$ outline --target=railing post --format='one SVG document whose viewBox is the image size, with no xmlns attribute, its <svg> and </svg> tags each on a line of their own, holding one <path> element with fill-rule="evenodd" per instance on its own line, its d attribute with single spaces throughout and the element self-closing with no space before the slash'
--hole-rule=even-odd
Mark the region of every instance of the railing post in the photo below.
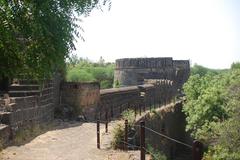
<svg viewBox="0 0 240 160">
<path fill-rule="evenodd" d="M 141 105 L 140 104 L 138 105 L 139 109 L 139 113 L 141 116 Z"/>
<path fill-rule="evenodd" d="M 125 135 L 124 142 L 125 140 L 124 146 L 124 150 L 127 151 L 128 149 L 128 121 L 126 118 L 125 123 Z"/>
<path fill-rule="evenodd" d="M 143 112 L 145 112 L 146 108 L 145 110 L 145 105 L 143 105 Z"/>
<path fill-rule="evenodd" d="M 102 110 L 101 108 L 99 114 L 99 119 L 101 119 L 102 113 L 101 114 Z"/>
<path fill-rule="evenodd" d="M 140 123 L 140 151 L 141 149 L 140 158 L 141 156 L 140 160 L 145 160 L 145 123 L 146 122 L 142 121 Z"/>
<path fill-rule="evenodd" d="M 154 97 L 154 109 L 158 108 L 157 107 L 156 99 Z"/>
<path fill-rule="evenodd" d="M 194 152 L 192 152 L 193 156 L 193 160 L 202 160 L 203 152 L 203 144 L 199 141 L 195 140 L 193 143 L 192 151 Z"/>
<path fill-rule="evenodd" d="M 137 109 L 136 105 L 134 105 L 134 109 L 135 117 L 137 116 Z"/>
<path fill-rule="evenodd" d="M 150 103 L 150 111 L 151 113 L 151 109 L 152 105 L 151 107 L 152 103 L 151 105 L 151 99 L 149 105 Z"/>
<path fill-rule="evenodd" d="M 114 115 L 113 110 L 113 106 L 111 106 L 111 117 L 112 119 Z"/>
<path fill-rule="evenodd" d="M 106 120 L 105 125 L 105 130 L 106 134 L 108 131 L 108 110 L 106 108 L 105 117 L 105 122 Z"/>
<path fill-rule="evenodd" d="M 154 103 L 154 99 L 152 99 L 153 109 L 154 111 L 155 108 Z"/>
<path fill-rule="evenodd" d="M 97 148 L 100 149 L 100 122 L 101 121 L 97 120 Z"/>
</svg>

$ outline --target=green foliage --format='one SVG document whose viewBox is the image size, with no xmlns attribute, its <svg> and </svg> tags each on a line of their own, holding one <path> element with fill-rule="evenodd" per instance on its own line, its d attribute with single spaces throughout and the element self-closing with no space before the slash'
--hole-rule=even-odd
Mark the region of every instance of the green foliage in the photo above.
<svg viewBox="0 0 240 160">
<path fill-rule="evenodd" d="M 151 159 L 154 160 L 167 160 L 167 158 L 161 151 L 155 150 L 152 146 L 148 144 L 147 146 L 147 150 L 150 155 L 151 155 Z"/>
<path fill-rule="evenodd" d="M 240 69 L 240 62 L 234 62 L 236 63 L 232 63 L 231 68 L 232 69 Z"/>
<path fill-rule="evenodd" d="M 134 122 L 135 124 L 135 114 L 134 110 L 130 109 L 126 109 L 128 110 L 123 111 L 121 115 L 122 115 L 122 119 L 124 120 L 128 120 L 128 123 L 130 127 L 133 126 Z"/>
<path fill-rule="evenodd" d="M 66 79 L 68 81 L 80 82 L 99 81 L 100 83 L 101 88 L 112 88 L 113 83 L 114 69 L 114 64 L 110 63 L 105 63 L 103 59 L 101 57 L 98 63 L 94 63 L 87 59 L 83 59 L 81 58 L 77 60 L 76 61 L 75 59 L 73 64 L 72 61 L 67 64 L 67 68 Z"/>
<path fill-rule="evenodd" d="M 237 67 L 232 67 L 230 70 L 216 73 L 218 74 L 206 73 L 203 77 L 198 74 L 192 75 L 184 86 L 184 90 L 187 97 L 187 101 L 184 105 L 183 110 L 187 117 L 187 123 L 186 130 L 191 132 L 192 136 L 197 139 L 200 139 L 211 146 L 213 143 L 216 147 L 211 147 L 205 157 L 206 160 L 213 159 L 221 160 L 226 159 L 232 160 L 239 159 L 240 151 L 240 138 L 239 134 L 240 128 L 240 84 L 240 69 Z"/>
<path fill-rule="evenodd" d="M 77 30 L 82 28 L 78 24 L 79 20 L 77 17 L 82 14 L 88 15 L 92 9 L 100 6 L 106 4 L 106 1 L 90 0 L 50 0 L 32 1 L 23 0 L 19 1 L 0 1 L 0 54 L 1 52 L 0 61 L 0 77 L 15 77 L 16 75 L 25 74 L 32 77 L 40 78 L 44 78 L 51 75 L 56 69 L 60 70 L 64 70 L 65 57 L 66 59 L 68 57 L 70 52 L 75 49 L 74 44 L 75 37 L 82 37 Z"/>
<path fill-rule="evenodd" d="M 124 111 L 123 111 L 121 115 L 122 115 L 122 119 L 124 120 L 120 122 L 114 127 L 113 132 L 113 142 L 112 140 L 111 144 L 114 149 L 123 149 L 123 144 L 124 146 L 123 140 L 124 142 L 125 128 L 125 123 L 124 125 L 125 120 L 128 120 L 128 125 L 129 125 L 128 129 L 129 133 L 131 129 L 132 128 L 134 123 L 135 123 L 135 115 L 133 110 L 129 109 Z"/>
<path fill-rule="evenodd" d="M 68 71 L 67 72 L 67 76 L 66 74 L 67 81 L 76 82 L 81 82 L 94 81 L 96 80 L 93 75 L 86 71 L 86 70 L 74 68 Z"/>
<path fill-rule="evenodd" d="M 203 139 L 206 135 L 201 134 L 203 129 L 207 133 L 212 133 L 211 127 L 214 123 L 222 120 L 227 117 L 227 114 L 225 104 L 225 93 L 224 86 L 226 86 L 225 81 L 221 79 L 224 77 L 221 75 L 215 75 L 215 76 L 207 74 L 206 76 L 202 77 L 195 75 L 191 77 L 184 87 L 185 94 L 187 95 L 187 102 L 184 106 L 183 110 L 187 116 L 187 130 L 192 132 L 193 136 L 199 139 Z"/>
<path fill-rule="evenodd" d="M 120 87 L 120 83 L 117 79 L 114 83 L 113 87 L 115 88 L 119 88 Z"/>
<path fill-rule="evenodd" d="M 239 160 L 240 158 L 240 153 L 235 152 L 231 152 L 227 149 L 219 145 L 215 145 L 217 146 L 211 147 L 209 148 L 208 152 L 204 154 L 203 160 Z"/>
<path fill-rule="evenodd" d="M 119 123 L 114 127 L 113 132 L 113 139 L 111 143 L 111 146 L 115 149 L 123 149 L 124 143 L 123 144 L 125 132 L 124 127 L 125 129 L 124 124 L 125 123 Z"/>
<path fill-rule="evenodd" d="M 205 76 L 207 74 L 217 74 L 222 71 L 223 71 L 225 70 L 210 69 L 197 64 L 193 64 L 195 65 L 191 68 L 191 75 L 196 75 L 197 74 L 202 77 L 203 76 Z"/>
</svg>

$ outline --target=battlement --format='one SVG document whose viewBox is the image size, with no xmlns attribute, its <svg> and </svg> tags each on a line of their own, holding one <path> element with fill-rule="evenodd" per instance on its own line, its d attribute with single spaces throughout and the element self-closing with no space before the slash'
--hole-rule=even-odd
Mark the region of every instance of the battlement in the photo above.
<svg viewBox="0 0 240 160">
<path fill-rule="evenodd" d="M 190 65 L 189 60 L 175 60 L 173 61 L 173 65 L 175 68 L 179 68 L 190 69 Z"/>
<path fill-rule="evenodd" d="M 173 61 L 171 57 L 162 57 L 160 58 L 131 58 L 117 59 L 116 62 L 116 69 L 131 68 L 160 68 L 171 67 L 173 65 Z"/>
<path fill-rule="evenodd" d="M 144 79 L 167 79 L 172 81 L 176 84 L 178 84 L 180 88 L 184 82 L 188 79 L 190 70 L 190 65 L 189 60 L 173 60 L 173 58 L 169 57 L 159 57 L 155 58 L 128 58 L 120 59 L 116 60 L 116 65 L 114 77 L 114 81 L 123 86 L 140 85 L 144 83 Z"/>
</svg>

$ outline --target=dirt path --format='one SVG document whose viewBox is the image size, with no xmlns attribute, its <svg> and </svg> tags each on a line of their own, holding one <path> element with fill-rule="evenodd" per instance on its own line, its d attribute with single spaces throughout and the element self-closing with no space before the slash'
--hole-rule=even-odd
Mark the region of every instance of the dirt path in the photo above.
<svg viewBox="0 0 240 160">
<path fill-rule="evenodd" d="M 18 146 L 12 146 L 7 148 L 2 151 L 1 156 L 2 160 L 126 160 L 130 159 L 135 160 L 139 159 L 138 155 L 139 151 L 129 152 L 116 151 L 109 149 L 105 149 L 109 146 L 109 139 L 112 136 L 102 134 L 102 137 L 105 136 L 106 142 L 100 142 L 106 144 L 102 145 L 107 147 L 103 147 L 100 150 L 96 148 L 96 123 L 84 123 L 76 122 L 72 124 L 64 124 L 68 126 L 66 126 L 62 129 L 58 129 L 50 131 L 37 137 L 30 142 L 24 145 Z M 111 129 L 115 123 L 111 123 L 109 128 L 110 132 L 109 134 L 111 135 Z M 101 133 L 103 133 L 104 125 L 101 125 Z"/>
</svg>

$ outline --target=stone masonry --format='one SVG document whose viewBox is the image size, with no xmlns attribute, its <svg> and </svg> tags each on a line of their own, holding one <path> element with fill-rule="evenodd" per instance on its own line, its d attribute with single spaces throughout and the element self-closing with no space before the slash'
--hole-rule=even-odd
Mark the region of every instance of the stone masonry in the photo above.
<svg viewBox="0 0 240 160">
<path fill-rule="evenodd" d="M 141 85 L 143 84 L 145 78 L 146 79 L 165 79 L 170 80 L 174 82 L 178 88 L 181 88 L 182 84 L 187 80 L 189 76 L 190 68 L 189 61 L 187 60 L 174 60 L 169 57 L 165 57 L 167 58 L 128 58 L 120 59 L 116 60 L 116 66 L 114 76 L 114 82 L 119 84 L 120 86 Z"/>
</svg>

